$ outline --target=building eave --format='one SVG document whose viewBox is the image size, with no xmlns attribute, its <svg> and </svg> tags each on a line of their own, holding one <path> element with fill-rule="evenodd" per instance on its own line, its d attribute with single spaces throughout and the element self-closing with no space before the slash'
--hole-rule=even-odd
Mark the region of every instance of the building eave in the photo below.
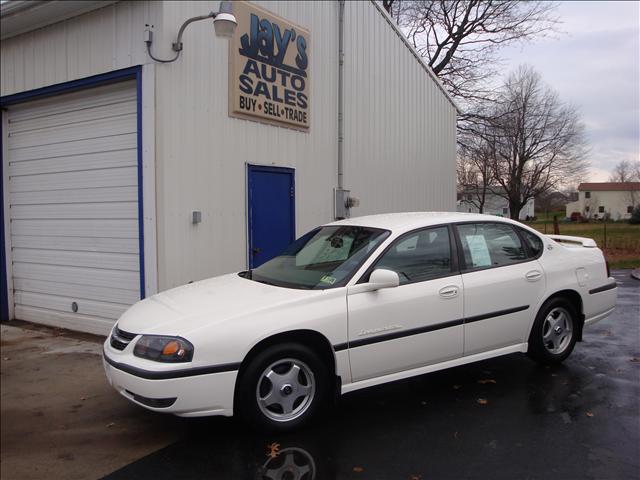
<svg viewBox="0 0 640 480">
<path fill-rule="evenodd" d="M 423 57 L 419 55 L 415 48 L 411 44 L 404 34 L 386 10 L 375 0 L 370 0 L 370 1 L 384 18 L 390 26 L 400 38 L 422 67 L 436 84 L 439 89 L 455 109 L 458 114 L 462 113 L 462 109 L 458 105 L 428 64 L 424 61 Z"/>
<path fill-rule="evenodd" d="M 4 40 L 31 31 L 107 6 L 117 1 L 74 0 L 11 0 L 0 5 L 0 39 Z"/>
</svg>

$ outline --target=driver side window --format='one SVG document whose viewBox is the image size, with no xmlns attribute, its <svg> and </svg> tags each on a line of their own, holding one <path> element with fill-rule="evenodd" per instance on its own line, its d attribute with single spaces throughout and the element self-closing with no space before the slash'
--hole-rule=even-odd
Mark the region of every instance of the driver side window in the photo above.
<svg viewBox="0 0 640 480">
<path fill-rule="evenodd" d="M 392 245 L 377 262 L 374 269 L 387 269 L 397 272 L 400 278 L 400 285 L 424 281 L 447 275 L 451 272 L 451 253 L 448 228 L 446 226 L 427 229 L 415 232 L 398 239 Z"/>
</svg>

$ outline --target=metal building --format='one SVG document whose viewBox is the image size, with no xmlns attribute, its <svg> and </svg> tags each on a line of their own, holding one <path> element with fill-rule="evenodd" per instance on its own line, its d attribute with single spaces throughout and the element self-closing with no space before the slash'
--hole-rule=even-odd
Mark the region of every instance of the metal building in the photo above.
<svg viewBox="0 0 640 480">
<path fill-rule="evenodd" d="M 211 19 L 187 24 L 180 44 L 172 45 L 184 20 L 220 10 L 220 2 L 185 1 L 165 2 L 135 1 L 11 1 L 1 5 L 2 208 L 0 316 L 105 334 L 122 312 L 139 298 L 191 281 L 260 264 L 293 239 L 314 226 L 342 216 L 398 211 L 455 210 L 455 105 L 382 8 L 374 1 L 324 2 L 233 2 L 231 12 L 239 23 L 231 40 L 216 37 Z"/>
</svg>

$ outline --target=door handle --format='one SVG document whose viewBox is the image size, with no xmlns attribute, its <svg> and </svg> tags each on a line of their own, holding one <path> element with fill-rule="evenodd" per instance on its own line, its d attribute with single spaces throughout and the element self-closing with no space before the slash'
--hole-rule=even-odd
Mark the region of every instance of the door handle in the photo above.
<svg viewBox="0 0 640 480">
<path fill-rule="evenodd" d="M 439 290 L 439 295 L 444 298 L 453 298 L 457 296 L 459 291 L 458 287 L 454 285 L 448 285 L 450 286 L 446 286 Z"/>
<path fill-rule="evenodd" d="M 252 249 L 252 253 L 255 255 L 261 253 L 261 248 L 257 248 L 257 247 Z"/>
<path fill-rule="evenodd" d="M 541 277 L 542 279 L 542 274 L 541 272 L 537 270 L 532 270 L 534 271 L 527 272 L 525 276 L 525 277 L 528 281 L 533 282 L 538 281 Z"/>
</svg>

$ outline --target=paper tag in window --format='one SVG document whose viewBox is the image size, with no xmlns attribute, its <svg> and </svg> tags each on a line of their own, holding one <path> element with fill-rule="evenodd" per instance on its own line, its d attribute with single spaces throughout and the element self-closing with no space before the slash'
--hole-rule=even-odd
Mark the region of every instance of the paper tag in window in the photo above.
<svg viewBox="0 0 640 480">
<path fill-rule="evenodd" d="M 336 282 L 336 278 L 326 275 L 320 279 L 321 282 L 326 283 L 330 285 L 332 285 Z"/>
<path fill-rule="evenodd" d="M 473 263 L 473 267 L 480 267 L 491 266 L 491 260 L 487 244 L 484 235 L 466 235 L 465 238 L 471 257 Z"/>
</svg>

